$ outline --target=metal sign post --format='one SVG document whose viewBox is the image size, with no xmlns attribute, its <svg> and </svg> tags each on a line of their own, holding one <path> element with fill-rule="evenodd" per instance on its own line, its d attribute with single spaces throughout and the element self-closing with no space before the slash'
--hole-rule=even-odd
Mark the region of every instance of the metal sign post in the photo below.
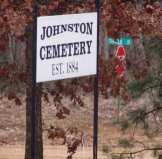
<svg viewBox="0 0 162 159">
<path fill-rule="evenodd" d="M 94 80 L 94 119 L 93 124 L 94 124 L 93 128 L 94 130 L 93 134 L 94 132 L 93 143 L 93 159 L 97 159 L 98 157 L 98 152 L 97 154 L 98 150 L 98 95 L 99 97 L 98 91 L 99 87 L 98 89 L 99 75 L 99 69 L 98 64 L 99 66 L 99 21 L 100 5 L 100 0 L 96 0 L 96 4 L 97 18 L 97 73 Z"/>
<path fill-rule="evenodd" d="M 36 149 L 35 150 L 36 145 L 35 130 L 36 126 L 35 128 L 36 120 L 35 114 L 36 108 L 36 45 L 37 29 L 37 17 L 39 14 L 39 0 L 35 0 L 35 4 L 33 12 L 33 36 L 32 45 L 33 43 L 32 52 L 32 97 L 31 101 L 32 105 L 31 124 L 31 159 L 36 159 L 36 151 L 35 153 Z"/>
</svg>

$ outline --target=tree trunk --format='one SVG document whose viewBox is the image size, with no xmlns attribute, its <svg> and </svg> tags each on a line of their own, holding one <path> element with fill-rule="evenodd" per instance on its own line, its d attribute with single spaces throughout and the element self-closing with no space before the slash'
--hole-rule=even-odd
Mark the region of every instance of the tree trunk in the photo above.
<svg viewBox="0 0 162 159">
<path fill-rule="evenodd" d="M 31 146 L 32 140 L 31 142 L 32 123 L 31 119 L 32 109 L 32 46 L 32 25 L 27 29 L 26 33 L 28 34 L 25 36 L 29 38 L 27 38 L 26 57 L 26 69 L 27 75 L 26 82 L 27 86 L 26 91 L 26 129 L 26 136 L 25 155 L 25 159 L 31 159 Z M 36 158 L 34 159 L 43 159 L 43 150 L 42 131 L 42 123 L 41 104 L 41 86 L 40 84 L 38 85 L 37 83 L 36 90 L 36 100 L 35 119 L 35 154 Z"/>
<path fill-rule="evenodd" d="M 100 30 L 99 43 L 99 47 L 100 45 L 99 50 L 99 54 L 102 54 L 104 58 L 108 59 L 108 55 L 109 57 L 108 52 L 108 44 L 107 40 L 108 38 L 107 34 L 107 30 L 105 26 L 101 24 L 100 25 L 100 29 L 99 32 Z"/>
</svg>

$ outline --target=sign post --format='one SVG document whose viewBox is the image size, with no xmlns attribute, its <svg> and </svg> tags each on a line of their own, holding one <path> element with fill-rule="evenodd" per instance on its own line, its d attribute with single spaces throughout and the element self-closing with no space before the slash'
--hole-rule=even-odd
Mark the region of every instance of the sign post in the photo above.
<svg viewBox="0 0 162 159">
<path fill-rule="evenodd" d="M 37 146 L 36 143 L 35 132 L 36 132 L 35 128 L 36 124 L 36 119 L 35 115 L 36 107 L 36 45 L 37 29 L 37 18 L 39 14 L 39 0 L 35 0 L 34 8 L 33 13 L 33 25 L 32 32 L 33 30 L 32 46 L 33 44 L 32 49 L 32 89 L 31 104 L 32 108 L 31 109 L 31 159 L 35 159 L 37 158 L 36 155 L 36 151 L 35 147 Z"/>
<path fill-rule="evenodd" d="M 97 159 L 98 157 L 98 100 L 99 92 L 98 94 L 99 90 L 98 92 L 99 87 L 98 89 L 99 75 L 99 66 L 98 68 L 99 62 L 99 19 L 100 13 L 99 15 L 100 11 L 100 0 L 96 0 L 96 4 L 97 18 L 97 63 L 96 70 L 97 68 L 97 73 L 94 80 L 94 118 L 93 125 L 94 123 L 93 130 L 94 128 L 93 136 L 94 134 L 93 143 L 93 159 Z"/>
</svg>

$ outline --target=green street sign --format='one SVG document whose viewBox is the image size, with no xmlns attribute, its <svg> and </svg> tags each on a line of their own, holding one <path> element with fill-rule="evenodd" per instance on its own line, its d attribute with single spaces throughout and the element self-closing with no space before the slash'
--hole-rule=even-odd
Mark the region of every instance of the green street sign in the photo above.
<svg viewBox="0 0 162 159">
<path fill-rule="evenodd" d="M 130 37 L 125 37 L 123 38 L 115 39 L 115 40 L 112 38 L 108 38 L 108 43 L 112 45 L 126 45 L 127 46 L 132 45 L 133 41 L 134 40 Z"/>
</svg>

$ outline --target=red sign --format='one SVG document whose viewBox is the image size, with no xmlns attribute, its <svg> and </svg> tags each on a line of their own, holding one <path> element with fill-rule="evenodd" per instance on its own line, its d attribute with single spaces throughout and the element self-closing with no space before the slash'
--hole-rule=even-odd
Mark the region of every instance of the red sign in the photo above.
<svg viewBox="0 0 162 159">
<path fill-rule="evenodd" d="M 115 70 L 118 76 L 119 74 L 120 77 L 124 75 L 126 68 L 124 65 L 117 65 L 115 68 Z"/>
<path fill-rule="evenodd" d="M 120 60 L 123 60 L 126 56 L 126 52 L 124 47 L 122 46 L 118 46 L 117 50 L 116 55 Z"/>
</svg>

